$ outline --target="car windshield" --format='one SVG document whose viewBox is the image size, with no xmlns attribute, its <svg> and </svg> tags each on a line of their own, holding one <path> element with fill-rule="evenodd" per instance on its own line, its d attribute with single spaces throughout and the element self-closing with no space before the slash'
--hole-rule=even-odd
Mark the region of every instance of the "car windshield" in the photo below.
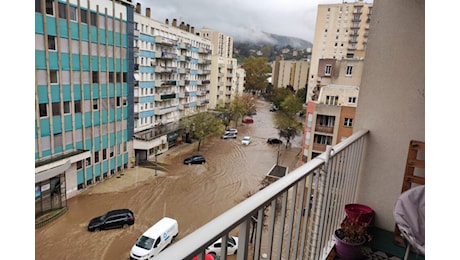
<svg viewBox="0 0 460 260">
<path fill-rule="evenodd" d="M 149 250 L 151 249 L 153 245 L 155 240 L 151 238 L 144 236 L 142 236 L 137 240 L 136 245 L 137 246 L 144 249 Z"/>
</svg>

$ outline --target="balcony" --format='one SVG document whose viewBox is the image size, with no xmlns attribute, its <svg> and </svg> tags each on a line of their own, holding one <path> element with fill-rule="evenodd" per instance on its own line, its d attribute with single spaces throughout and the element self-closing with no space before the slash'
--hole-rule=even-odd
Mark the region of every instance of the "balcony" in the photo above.
<svg viewBox="0 0 460 260">
<path fill-rule="evenodd" d="M 327 151 L 291 172 L 222 214 L 172 245 L 156 257 L 156 259 L 190 259 L 195 256 L 204 254 L 206 247 L 218 238 L 223 238 L 225 243 L 227 235 L 236 230 L 238 231 L 239 243 L 237 254 L 237 259 L 261 259 L 262 255 L 265 259 L 325 259 L 334 246 L 333 233 L 345 216 L 344 207 L 348 203 L 356 201 L 356 190 L 368 131 L 360 131 L 333 147 L 329 146 Z"/>
</svg>

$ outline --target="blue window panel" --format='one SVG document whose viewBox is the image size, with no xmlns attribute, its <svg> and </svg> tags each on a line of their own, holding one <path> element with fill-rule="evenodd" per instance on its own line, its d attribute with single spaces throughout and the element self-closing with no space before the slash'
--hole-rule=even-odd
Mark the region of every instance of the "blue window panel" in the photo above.
<svg viewBox="0 0 460 260">
<path fill-rule="evenodd" d="M 53 116 L 53 134 L 57 134 L 62 133 L 61 122 L 61 117 L 59 116 Z"/>
<path fill-rule="evenodd" d="M 74 85 L 74 100 L 81 100 L 81 86 L 79 85 Z"/>
<path fill-rule="evenodd" d="M 98 67 L 99 63 L 98 58 L 97 56 L 92 56 L 91 58 L 92 66 L 91 64 L 92 68 L 92 71 L 98 71 L 99 69 Z"/>
<path fill-rule="evenodd" d="M 59 68 L 58 64 L 59 65 L 58 61 L 59 61 L 58 57 L 58 53 L 56 52 L 49 52 L 49 66 L 51 70 L 58 70 Z"/>
<path fill-rule="evenodd" d="M 110 120 L 110 124 L 111 123 L 115 121 L 115 109 L 111 109 L 109 110 L 110 118 L 109 116 Z"/>
<path fill-rule="evenodd" d="M 91 89 L 89 84 L 85 84 L 83 87 L 84 93 L 84 99 L 87 100 L 91 100 Z"/>
<path fill-rule="evenodd" d="M 40 50 L 35 50 L 35 58 L 36 68 L 39 69 L 46 69 L 46 56 L 44 51 Z"/>
<path fill-rule="evenodd" d="M 120 34 L 119 32 L 116 32 L 115 35 L 116 44 L 114 44 L 118 47 L 122 46 L 121 45 Z"/>
<path fill-rule="evenodd" d="M 39 154 L 37 151 L 35 154 L 35 160 L 38 160 L 39 158 Z"/>
<path fill-rule="evenodd" d="M 128 65 L 128 61 L 129 60 L 125 59 L 122 61 L 123 63 L 124 72 L 127 72 Z"/>
<path fill-rule="evenodd" d="M 104 135 L 101 137 L 102 143 L 102 148 L 105 149 L 103 148 L 108 148 L 108 135 Z M 109 152 L 108 150 L 107 153 Z"/>
<path fill-rule="evenodd" d="M 129 89 L 127 83 L 123 83 L 122 86 L 123 86 L 122 93 L 123 91 L 122 96 L 127 97 L 129 92 Z"/>
<path fill-rule="evenodd" d="M 140 32 L 139 39 L 139 40 L 149 42 L 155 43 L 155 37 L 153 36 L 148 35 L 141 33 Z"/>
<path fill-rule="evenodd" d="M 61 66 L 62 70 L 70 70 L 70 63 L 69 54 L 67 53 L 61 53 Z"/>
<path fill-rule="evenodd" d="M 47 86 L 40 85 L 37 87 L 38 95 L 38 102 L 39 104 L 48 103 L 48 91 Z"/>
<path fill-rule="evenodd" d="M 104 173 L 108 173 L 109 169 L 108 168 L 108 161 L 104 161 L 101 163 L 102 167 L 102 172 Z"/>
<path fill-rule="evenodd" d="M 106 57 L 100 57 L 100 63 L 101 69 L 99 70 L 103 71 L 107 71 Z"/>
<path fill-rule="evenodd" d="M 144 88 L 154 87 L 155 85 L 154 81 L 142 81 L 140 82 L 139 83 L 139 87 Z"/>
<path fill-rule="evenodd" d="M 107 95 L 107 84 L 102 84 L 100 85 L 101 91 L 101 98 L 105 98 L 109 97 Z"/>
<path fill-rule="evenodd" d="M 72 116 L 70 115 L 65 115 L 64 118 L 64 126 L 65 132 L 68 132 L 73 130 L 72 120 Z"/>
<path fill-rule="evenodd" d="M 86 139 L 85 142 L 85 147 L 88 147 L 86 148 L 91 147 L 92 147 L 92 140 L 90 139 Z"/>
<path fill-rule="evenodd" d="M 122 96 L 122 87 L 121 83 L 116 83 L 116 96 L 118 97 Z"/>
<path fill-rule="evenodd" d="M 95 27 L 93 26 L 92 25 L 90 30 L 91 32 L 91 40 L 93 43 L 97 43 L 98 38 L 97 40 L 98 29 Z"/>
<path fill-rule="evenodd" d="M 71 38 L 74 40 L 80 39 L 79 38 L 78 23 L 74 22 L 71 22 Z"/>
<path fill-rule="evenodd" d="M 63 97 L 63 101 L 71 101 L 71 86 L 69 85 L 62 85 L 62 91 Z"/>
<path fill-rule="evenodd" d="M 84 184 L 84 171 L 82 170 L 78 171 L 77 172 L 77 185 L 82 184 Z"/>
<path fill-rule="evenodd" d="M 113 45 L 113 31 L 108 31 L 108 45 Z"/>
<path fill-rule="evenodd" d="M 86 167 L 86 180 L 92 179 L 93 177 L 93 171 L 92 167 L 88 167 L 87 169 Z"/>
<path fill-rule="evenodd" d="M 94 113 L 94 117 L 93 120 L 94 126 L 96 126 L 100 125 L 100 122 L 99 111 L 95 111 Z"/>
<path fill-rule="evenodd" d="M 122 119 L 122 112 L 121 114 L 122 110 L 119 108 L 115 109 L 117 110 L 117 116 L 116 121 L 121 121 Z"/>
<path fill-rule="evenodd" d="M 92 98 L 94 99 L 95 98 L 99 98 L 99 90 L 100 86 L 98 84 L 94 83 L 93 82 L 92 94 L 93 94 Z"/>
<path fill-rule="evenodd" d="M 121 144 L 122 142 L 122 133 L 123 132 L 119 131 L 115 134 L 117 134 L 117 144 Z"/>
<path fill-rule="evenodd" d="M 154 73 L 154 68 L 150 66 L 146 67 L 147 66 L 141 66 L 140 68 L 140 72 L 143 73 Z"/>
<path fill-rule="evenodd" d="M 50 122 L 49 118 L 40 118 L 40 133 L 42 137 L 45 136 L 50 136 Z"/>
<path fill-rule="evenodd" d="M 94 168 L 94 172 L 96 177 L 101 175 L 101 166 L 100 164 L 96 164 Z"/>
<path fill-rule="evenodd" d="M 99 151 L 101 149 L 100 146 L 100 137 L 94 137 L 94 151 Z"/>
<path fill-rule="evenodd" d="M 74 71 L 79 71 L 80 69 L 80 59 L 78 54 L 72 54 L 72 66 Z"/>
<path fill-rule="evenodd" d="M 80 113 L 76 113 L 75 116 L 75 129 L 81 129 L 83 128 L 82 121 L 82 114 Z"/>
<path fill-rule="evenodd" d="M 121 37 L 121 46 L 125 48 L 127 47 L 127 36 L 126 34 L 122 34 Z"/>
<path fill-rule="evenodd" d="M 57 147 L 54 149 L 54 153 L 57 154 L 64 152 L 63 151 L 63 149 L 60 145 L 59 147 Z"/>
<path fill-rule="evenodd" d="M 85 112 L 85 127 L 87 128 L 92 126 L 91 121 L 91 112 Z"/>
<path fill-rule="evenodd" d="M 128 153 L 124 153 L 123 156 L 124 160 L 123 161 L 124 163 L 128 162 L 129 157 L 127 156 L 129 156 Z"/>
<path fill-rule="evenodd" d="M 148 96 L 144 97 L 139 97 L 139 103 L 149 103 L 154 102 L 154 96 Z"/>
<path fill-rule="evenodd" d="M 59 102 L 60 100 L 60 89 L 59 85 L 51 85 L 51 96 L 52 102 Z"/>
<path fill-rule="evenodd" d="M 110 160 L 110 169 L 115 169 L 115 158 L 114 158 Z"/>
<path fill-rule="evenodd" d="M 101 110 L 102 116 L 102 124 L 107 124 L 108 122 L 108 112 L 107 110 L 103 110 L 102 112 Z"/>
<path fill-rule="evenodd" d="M 83 67 L 81 68 L 85 71 L 90 71 L 89 56 L 85 55 L 83 55 L 82 57 L 82 61 Z"/>
<path fill-rule="evenodd" d="M 39 34 L 44 34 L 43 19 L 43 17 L 41 13 L 35 13 L 35 32 Z"/>
<path fill-rule="evenodd" d="M 105 30 L 103 29 L 99 29 L 100 43 L 101 44 L 105 44 L 106 42 L 105 34 Z"/>
<path fill-rule="evenodd" d="M 109 136 L 111 145 L 112 144 L 113 145 L 115 141 L 115 137 L 114 133 L 110 133 Z"/>
<path fill-rule="evenodd" d="M 114 70 L 113 58 L 109 57 L 108 60 L 109 67 L 108 70 L 109 71 L 113 72 Z"/>
<path fill-rule="evenodd" d="M 54 17 L 48 16 L 47 15 L 46 19 L 48 34 L 56 36 L 56 19 Z"/>
<path fill-rule="evenodd" d="M 120 59 L 117 58 L 116 61 L 116 70 L 117 72 L 121 71 L 121 64 Z"/>
<path fill-rule="evenodd" d="M 64 38 L 68 38 L 67 21 L 63 19 L 59 19 L 60 33 L 60 37 Z"/>
<path fill-rule="evenodd" d="M 81 141 L 77 142 L 76 143 L 76 149 L 83 149 L 83 142 Z"/>
<path fill-rule="evenodd" d="M 51 150 L 46 150 L 42 151 L 42 157 L 47 157 L 51 156 Z"/>
<path fill-rule="evenodd" d="M 67 144 L 65 148 L 66 151 L 73 151 L 74 149 L 74 147 L 72 143 L 68 144 Z"/>
<path fill-rule="evenodd" d="M 115 97 L 115 88 L 114 83 L 109 83 L 109 95 L 107 96 L 111 97 Z"/>
<path fill-rule="evenodd" d="M 84 24 L 81 24 L 81 40 L 86 41 L 88 41 L 88 25 Z"/>
</svg>

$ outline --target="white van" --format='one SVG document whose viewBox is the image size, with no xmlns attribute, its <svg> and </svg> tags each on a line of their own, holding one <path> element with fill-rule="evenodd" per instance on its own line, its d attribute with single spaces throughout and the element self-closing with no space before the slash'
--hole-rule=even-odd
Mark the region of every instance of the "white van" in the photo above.
<svg viewBox="0 0 460 260">
<path fill-rule="evenodd" d="M 130 260 L 149 259 L 157 255 L 169 245 L 175 239 L 178 234 L 178 224 L 177 220 L 168 217 L 164 217 L 159 221 L 151 227 L 140 236 L 131 250 L 130 255 Z"/>
</svg>

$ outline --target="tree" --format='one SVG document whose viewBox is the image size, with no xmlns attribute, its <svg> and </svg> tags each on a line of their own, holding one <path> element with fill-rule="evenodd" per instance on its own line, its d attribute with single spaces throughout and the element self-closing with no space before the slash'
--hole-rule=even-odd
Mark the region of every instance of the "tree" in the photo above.
<svg viewBox="0 0 460 260">
<path fill-rule="evenodd" d="M 251 94 L 246 93 L 242 95 L 236 95 L 234 99 L 230 104 L 230 106 L 229 110 L 233 120 L 235 121 L 235 126 L 236 128 L 238 120 L 241 118 L 245 115 L 250 113 L 255 112 L 255 106 L 256 106 L 254 98 Z"/>
<path fill-rule="evenodd" d="M 289 95 L 281 102 L 280 106 L 281 110 L 291 119 L 295 119 L 297 113 L 303 110 L 303 104 L 300 100 L 300 99 L 293 95 Z"/>
<path fill-rule="evenodd" d="M 253 91 L 260 91 L 265 89 L 268 83 L 269 73 L 271 73 L 271 69 L 268 63 L 266 58 L 262 57 L 258 57 L 250 56 L 245 61 L 243 65 L 246 75 L 245 79 L 246 83 L 246 90 Z"/>
<path fill-rule="evenodd" d="M 288 94 L 285 98 L 280 104 L 281 110 L 275 118 L 275 126 L 279 129 L 279 133 L 280 137 L 286 138 L 286 149 L 290 144 L 290 140 L 303 131 L 302 123 L 298 122 L 296 118 L 297 113 L 303 110 L 303 104 L 294 94 Z"/>
<path fill-rule="evenodd" d="M 296 91 L 296 97 L 298 98 L 300 98 L 298 99 L 302 101 L 302 103 L 306 103 L 307 89 L 307 87 L 303 88 L 301 88 Z"/>
<path fill-rule="evenodd" d="M 185 132 L 198 140 L 198 144 L 197 151 L 199 151 L 201 144 L 204 140 L 207 135 L 219 133 L 222 128 L 222 124 L 220 120 L 213 114 L 208 112 L 202 112 L 187 118 L 184 118 L 182 122 L 183 127 L 185 130 Z"/>
</svg>

